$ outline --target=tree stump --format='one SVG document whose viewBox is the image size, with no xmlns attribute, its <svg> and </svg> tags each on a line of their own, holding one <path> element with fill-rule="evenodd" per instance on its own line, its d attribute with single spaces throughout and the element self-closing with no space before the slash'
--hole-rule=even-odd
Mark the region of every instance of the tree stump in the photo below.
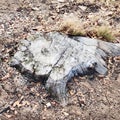
<svg viewBox="0 0 120 120">
<path fill-rule="evenodd" d="M 120 54 L 120 44 L 109 43 L 107 42 L 95 39 L 87 38 L 88 37 L 72 36 L 70 37 L 66 35 L 56 32 L 49 32 L 51 33 L 42 34 L 44 33 L 39 33 L 35 34 L 32 38 L 26 40 L 22 40 L 18 49 L 18 50 L 13 57 L 10 65 L 17 68 L 21 73 L 35 81 L 43 81 L 47 90 L 53 95 L 58 97 L 61 102 L 65 103 L 67 97 L 66 96 L 66 85 L 72 78 L 77 76 L 92 75 L 97 73 L 100 74 L 106 75 L 107 73 L 107 68 L 106 61 L 107 57 L 112 56 L 119 56 Z"/>
</svg>

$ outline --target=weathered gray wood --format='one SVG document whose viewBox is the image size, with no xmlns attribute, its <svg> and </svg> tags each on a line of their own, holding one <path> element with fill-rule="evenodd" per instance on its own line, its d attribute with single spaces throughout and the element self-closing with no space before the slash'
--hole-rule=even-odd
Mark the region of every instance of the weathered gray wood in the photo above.
<svg viewBox="0 0 120 120">
<path fill-rule="evenodd" d="M 120 55 L 120 44 L 116 44 L 105 42 L 100 40 L 83 37 L 68 37 L 67 35 L 61 34 L 57 32 L 51 32 L 45 34 L 39 33 L 34 36 L 33 39 L 23 40 L 22 40 L 19 48 L 12 60 L 11 65 L 12 66 L 16 67 L 18 69 L 27 76 L 37 80 L 43 80 L 43 78 L 46 82 L 46 87 L 48 91 L 54 95 L 56 95 L 62 102 L 65 101 L 66 97 L 66 86 L 67 82 L 71 80 L 72 78 L 76 76 L 80 76 L 89 75 L 97 73 L 105 75 L 107 73 L 106 58 L 109 56 L 116 56 Z"/>
</svg>

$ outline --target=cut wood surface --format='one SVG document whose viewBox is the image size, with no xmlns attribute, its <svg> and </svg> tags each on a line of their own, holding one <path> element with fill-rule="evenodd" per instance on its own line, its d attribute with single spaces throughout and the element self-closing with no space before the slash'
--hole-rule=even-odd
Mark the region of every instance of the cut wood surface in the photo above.
<svg viewBox="0 0 120 120">
<path fill-rule="evenodd" d="M 34 80 L 35 81 L 45 81 L 45 85 L 47 89 L 52 95 L 57 96 L 62 103 L 66 103 L 66 86 L 67 82 L 71 80 L 73 78 L 79 76 L 92 75 L 98 73 L 96 74 L 101 74 L 106 75 L 107 73 L 107 67 L 106 63 L 107 57 L 112 56 L 119 56 L 120 54 L 120 44 L 110 43 L 95 39 L 93 39 L 85 37 L 73 36 L 69 36 L 56 32 L 51 32 L 46 34 L 40 33 L 36 33 L 33 37 L 26 40 L 22 40 L 17 51 L 12 59 L 11 64 L 11 66 L 15 67 L 22 73 L 26 76 Z"/>
</svg>

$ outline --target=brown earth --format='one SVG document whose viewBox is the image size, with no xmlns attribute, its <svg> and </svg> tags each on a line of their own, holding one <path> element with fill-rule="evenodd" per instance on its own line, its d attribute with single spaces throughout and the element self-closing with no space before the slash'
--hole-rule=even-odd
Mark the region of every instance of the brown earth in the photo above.
<svg viewBox="0 0 120 120">
<path fill-rule="evenodd" d="M 95 76 L 91 81 L 91 76 L 87 76 L 80 78 L 75 78 L 72 82 L 68 84 L 68 90 L 69 104 L 63 108 L 57 100 L 50 97 L 41 83 L 30 82 L 22 76 L 14 69 L 9 66 L 10 60 L 16 50 L 18 44 L 21 39 L 26 39 L 28 35 L 29 37 L 36 32 L 43 31 L 41 32 L 46 32 L 59 30 L 60 24 L 64 20 L 64 16 L 73 16 L 73 22 L 75 19 L 75 15 L 80 20 L 80 24 L 84 26 L 89 31 L 97 26 L 106 26 L 110 28 L 114 34 L 115 38 L 114 42 L 120 42 L 120 0 L 108 0 L 105 2 L 99 2 L 102 0 L 96 0 L 96 2 L 93 0 L 84 1 L 80 0 L 67 0 L 64 2 L 66 0 L 28 0 L 24 1 L 20 0 L 1 0 L 0 3 L 0 69 L 0 120 L 64 120 L 120 120 L 120 57 L 112 58 L 108 58 L 108 67 L 109 71 L 107 76 Z M 89 37 L 94 37 L 90 31 Z"/>
</svg>

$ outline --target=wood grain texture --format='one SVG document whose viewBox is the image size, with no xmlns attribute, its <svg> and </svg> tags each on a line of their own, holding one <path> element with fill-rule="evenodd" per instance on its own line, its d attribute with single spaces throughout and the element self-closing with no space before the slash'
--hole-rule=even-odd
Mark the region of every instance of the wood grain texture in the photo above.
<svg viewBox="0 0 120 120">
<path fill-rule="evenodd" d="M 61 102 L 65 104 L 66 98 L 67 100 L 66 93 L 66 85 L 68 81 L 77 76 L 81 76 L 97 74 L 101 74 L 106 75 L 107 73 L 107 68 L 106 61 L 107 57 L 112 56 L 119 56 L 120 54 L 120 44 L 117 44 L 105 42 L 100 40 L 83 37 L 77 37 L 79 36 L 74 37 L 72 36 L 70 37 L 66 35 L 56 32 L 51 32 L 49 33 L 43 34 L 41 33 L 35 34 L 33 38 L 26 40 L 22 40 L 20 44 L 20 46 L 14 56 L 11 62 L 11 66 L 16 67 L 22 73 L 28 77 L 34 79 L 34 81 L 45 81 L 45 85 L 47 90 L 53 95 L 58 97 Z"/>
</svg>

